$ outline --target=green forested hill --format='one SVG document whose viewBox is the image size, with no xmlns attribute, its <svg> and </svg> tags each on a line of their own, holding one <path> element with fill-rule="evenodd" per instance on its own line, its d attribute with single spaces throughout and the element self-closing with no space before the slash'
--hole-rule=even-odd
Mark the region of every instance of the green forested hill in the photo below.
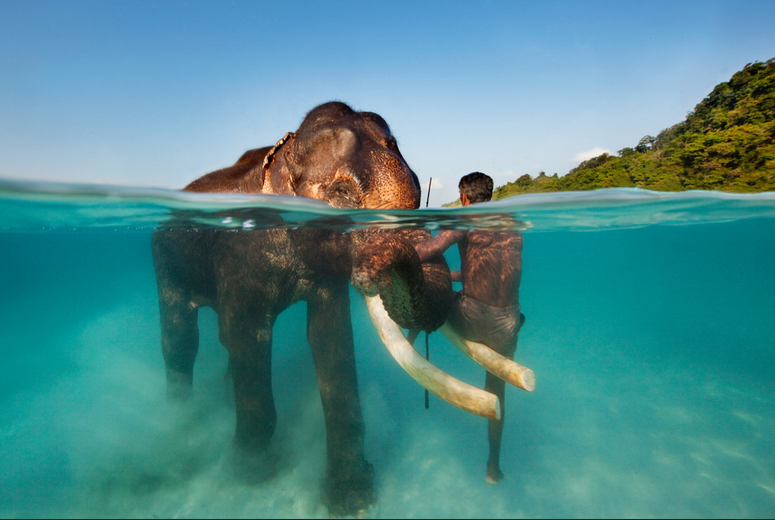
<svg viewBox="0 0 775 520">
<path fill-rule="evenodd" d="M 672 191 L 699 189 L 741 192 L 775 191 L 775 57 L 767 62 L 749 64 L 727 82 L 720 84 L 688 114 L 686 120 L 664 130 L 657 137 L 646 136 L 634 147 L 621 149 L 616 156 L 605 154 L 584 162 L 563 177 L 540 175 L 534 179 L 526 175 L 495 190 L 494 199 L 503 198 L 525 193 L 595 189 L 611 187 L 639 187 L 653 190 Z"/>
</svg>

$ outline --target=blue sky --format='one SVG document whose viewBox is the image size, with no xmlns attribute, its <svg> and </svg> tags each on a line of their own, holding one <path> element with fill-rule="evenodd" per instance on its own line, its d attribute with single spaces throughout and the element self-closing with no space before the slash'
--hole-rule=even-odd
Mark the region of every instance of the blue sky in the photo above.
<svg viewBox="0 0 775 520">
<path fill-rule="evenodd" d="M 318 2 L 89 2 L 0 0 L 0 178 L 104 183 L 179 188 L 204 173 L 231 164 L 247 149 L 269 145 L 297 126 L 307 110 L 333 98 L 382 115 L 391 126 L 401 150 L 425 186 L 430 176 L 441 182 L 433 189 L 432 206 L 457 198 L 457 178 L 475 169 L 491 174 L 499 185 L 526 173 L 565 173 L 592 150 L 617 150 L 680 121 L 716 85 L 750 62 L 775 58 L 775 2 L 584 2 Z"/>
</svg>

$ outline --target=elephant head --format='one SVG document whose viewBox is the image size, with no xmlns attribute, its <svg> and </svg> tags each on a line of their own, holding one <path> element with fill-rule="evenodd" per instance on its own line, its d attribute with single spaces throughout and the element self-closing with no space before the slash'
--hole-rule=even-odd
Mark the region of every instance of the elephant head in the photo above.
<svg viewBox="0 0 775 520">
<path fill-rule="evenodd" d="M 420 203 L 420 185 L 417 177 L 406 163 L 386 122 L 379 115 L 369 112 L 356 112 L 344 103 L 332 102 L 318 106 L 308 113 L 297 131 L 288 133 L 274 146 L 247 151 L 232 167 L 211 173 L 189 184 L 184 190 L 202 192 L 257 193 L 307 197 L 323 201 L 336 208 L 401 209 L 417 209 Z"/>
</svg>

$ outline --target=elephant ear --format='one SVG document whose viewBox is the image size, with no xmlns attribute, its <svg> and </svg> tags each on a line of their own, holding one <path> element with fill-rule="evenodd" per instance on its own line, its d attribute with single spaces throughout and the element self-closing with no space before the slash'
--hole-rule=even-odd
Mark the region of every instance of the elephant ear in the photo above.
<svg viewBox="0 0 775 520">
<path fill-rule="evenodd" d="M 273 161 L 276 153 L 289 139 L 295 137 L 295 133 L 291 132 L 287 132 L 285 136 L 278 141 L 269 151 L 266 155 L 263 162 L 262 167 L 262 171 L 266 171 Z"/>
<path fill-rule="evenodd" d="M 293 132 L 288 132 L 271 148 L 264 158 L 261 168 L 262 183 L 267 179 L 267 172 L 275 160 L 275 157 L 280 148 L 297 135 Z M 295 189 L 295 179 L 291 178 L 290 183 L 291 187 Z"/>
</svg>

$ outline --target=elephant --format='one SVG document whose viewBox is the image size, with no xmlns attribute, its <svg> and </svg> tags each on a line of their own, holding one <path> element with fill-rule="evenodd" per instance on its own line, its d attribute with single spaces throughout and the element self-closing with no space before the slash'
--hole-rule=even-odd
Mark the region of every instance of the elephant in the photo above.
<svg viewBox="0 0 775 520">
<path fill-rule="evenodd" d="M 382 338 L 399 363 L 427 389 L 465 409 L 481 407 L 483 391 L 469 395 L 471 389 L 434 368 L 410 346 L 398 327 L 433 332 L 445 323 L 453 298 L 449 268 L 441 256 L 422 265 L 413 246 L 431 236 L 423 229 L 347 229 L 326 225 L 292 228 L 285 226 L 249 230 L 201 229 L 180 214 L 151 237 L 160 306 L 162 352 L 166 368 L 168 399 L 185 399 L 192 392 L 193 370 L 199 342 L 197 319 L 199 307 L 212 307 L 218 315 L 219 339 L 228 352 L 236 406 L 236 425 L 233 443 L 236 461 L 252 471 L 270 473 L 263 464 L 277 422 L 271 383 L 272 328 L 278 315 L 295 302 L 307 301 L 307 331 L 325 418 L 328 463 L 321 498 L 333 516 L 359 514 L 375 501 L 373 469 L 364 456 L 364 424 L 358 392 L 348 283 L 352 283 L 366 298 Z M 417 176 L 404 159 L 385 120 L 375 113 L 355 111 L 342 102 L 329 102 L 309 111 L 297 131 L 285 135 L 275 146 L 247 151 L 234 165 L 205 175 L 183 188 L 187 192 L 266 194 L 313 198 L 337 208 L 416 209 L 420 203 L 420 188 Z M 497 414 L 497 402 L 486 406 Z M 278 215 L 262 214 L 270 220 Z"/>
</svg>

